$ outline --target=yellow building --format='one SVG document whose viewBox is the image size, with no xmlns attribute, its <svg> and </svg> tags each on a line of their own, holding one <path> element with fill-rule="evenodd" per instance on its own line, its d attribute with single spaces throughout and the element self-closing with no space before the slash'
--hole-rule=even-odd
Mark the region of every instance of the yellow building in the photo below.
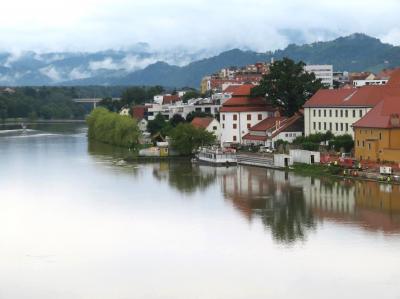
<svg viewBox="0 0 400 299">
<path fill-rule="evenodd" d="M 357 160 L 383 161 L 387 161 L 400 163 L 400 89 L 399 92 L 399 96 L 394 96 L 386 97 L 360 120 L 353 125 L 355 136 L 355 155 Z"/>
</svg>

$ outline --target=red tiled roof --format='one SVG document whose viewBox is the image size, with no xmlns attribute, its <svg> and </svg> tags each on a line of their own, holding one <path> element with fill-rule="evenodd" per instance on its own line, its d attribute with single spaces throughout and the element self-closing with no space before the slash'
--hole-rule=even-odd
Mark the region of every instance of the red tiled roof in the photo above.
<svg viewBox="0 0 400 299">
<path fill-rule="evenodd" d="M 192 121 L 191 123 L 194 127 L 199 128 L 201 128 L 206 129 L 214 119 L 215 118 L 207 117 L 195 117 Z"/>
<path fill-rule="evenodd" d="M 400 127 L 398 126 L 393 126 L 391 123 L 391 117 L 399 117 L 400 113 L 400 94 L 397 96 L 388 96 L 385 98 L 377 105 L 372 109 L 360 120 L 353 124 L 353 127 L 378 128 L 387 128 Z"/>
<path fill-rule="evenodd" d="M 251 84 L 244 84 L 242 85 L 237 87 L 233 92 L 233 97 L 236 97 L 249 96 L 251 92 L 251 89 L 255 87 L 255 85 Z"/>
<path fill-rule="evenodd" d="M 380 86 L 364 86 L 360 88 L 340 89 L 335 90 L 323 89 L 319 90 L 311 99 L 306 102 L 304 108 L 317 107 L 373 107 L 379 103 L 386 95 L 400 95 L 400 83 L 398 87 L 393 86 L 395 83 L 391 86 L 386 85 Z"/>
<path fill-rule="evenodd" d="M 398 69 L 398 68 L 396 69 L 385 69 L 380 72 L 376 77 L 376 79 L 382 80 L 383 79 L 390 79 L 393 72 L 397 71 Z"/>
<path fill-rule="evenodd" d="M 287 117 L 270 117 L 263 120 L 249 129 L 249 131 L 266 131 L 272 128 L 276 125 L 276 122 L 281 121 L 279 122 L 286 121 L 287 119 Z"/>
<path fill-rule="evenodd" d="M 234 106 L 264 106 L 267 104 L 265 99 L 261 97 L 254 98 L 246 97 L 233 97 L 225 102 L 223 105 L 223 107 Z"/>
<path fill-rule="evenodd" d="M 263 136 L 251 135 L 251 133 L 248 133 L 241 138 L 245 140 L 262 141 L 266 141 L 268 137 L 267 136 Z"/>
<path fill-rule="evenodd" d="M 165 95 L 167 96 L 163 96 L 163 103 L 164 105 L 169 104 L 171 104 L 180 100 L 180 99 L 179 95 Z"/>
<path fill-rule="evenodd" d="M 398 68 L 394 70 L 393 69 L 390 75 L 390 78 L 388 84 L 387 82 L 387 86 L 392 87 L 400 87 L 400 68 Z"/>
<path fill-rule="evenodd" d="M 223 91 L 226 93 L 232 93 L 239 87 L 241 86 L 239 85 L 230 85 Z"/>
<path fill-rule="evenodd" d="M 262 121 L 249 129 L 249 133 L 242 138 L 248 140 L 262 141 L 266 141 L 268 138 L 267 134 L 266 136 L 253 135 L 252 132 L 265 132 L 269 130 L 273 129 L 273 133 L 270 138 L 273 138 L 285 130 L 303 117 L 303 114 L 300 112 L 289 118 L 285 117 L 274 117 L 268 118 Z M 278 129 L 276 129 L 277 122 L 280 122 L 280 125 Z"/>
<path fill-rule="evenodd" d="M 132 107 L 132 115 L 135 119 L 140 121 L 141 120 L 144 118 L 146 110 L 146 107 L 144 106 L 136 106 Z"/>
</svg>

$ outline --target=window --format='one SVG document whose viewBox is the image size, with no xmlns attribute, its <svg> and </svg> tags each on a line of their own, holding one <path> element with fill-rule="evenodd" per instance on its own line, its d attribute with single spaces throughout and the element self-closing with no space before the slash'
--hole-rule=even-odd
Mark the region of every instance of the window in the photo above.
<svg viewBox="0 0 400 299">
<path fill-rule="evenodd" d="M 327 130 L 327 124 L 328 123 L 324 122 L 324 130 Z"/>
<path fill-rule="evenodd" d="M 217 126 L 213 126 L 213 130 L 216 131 L 217 130 Z"/>
<path fill-rule="evenodd" d="M 382 140 L 382 133 L 379 133 L 379 139 Z"/>
<path fill-rule="evenodd" d="M 316 122 L 313 122 L 313 129 L 316 130 Z"/>
<path fill-rule="evenodd" d="M 237 119 L 237 115 L 235 113 L 233 116 L 233 120 L 236 121 Z"/>
<path fill-rule="evenodd" d="M 348 132 L 349 127 L 348 123 L 345 124 L 346 132 Z"/>
<path fill-rule="evenodd" d="M 222 128 L 225 129 L 225 124 L 222 124 Z"/>
<path fill-rule="evenodd" d="M 225 114 L 222 115 L 222 120 L 225 121 Z"/>
<path fill-rule="evenodd" d="M 335 110 L 335 117 L 338 117 L 338 110 Z"/>
<path fill-rule="evenodd" d="M 340 110 L 340 117 L 343 117 L 343 110 Z"/>
<path fill-rule="evenodd" d="M 318 110 L 318 114 L 320 118 L 321 116 L 321 110 Z"/>
<path fill-rule="evenodd" d="M 362 147 L 366 146 L 365 145 L 365 141 L 362 141 Z"/>
<path fill-rule="evenodd" d="M 325 109 L 324 111 L 324 117 L 326 117 L 327 116 L 326 111 Z"/>
<path fill-rule="evenodd" d="M 361 145 L 360 144 L 358 139 L 357 142 L 357 146 Z"/>
<path fill-rule="evenodd" d="M 362 110 L 359 110 L 359 117 L 361 118 L 363 113 Z"/>
<path fill-rule="evenodd" d="M 332 110 L 330 108 L 329 113 L 329 117 L 332 117 Z"/>
<path fill-rule="evenodd" d="M 345 110 L 345 116 L 347 119 L 348 115 L 348 110 Z"/>
<path fill-rule="evenodd" d="M 247 125 L 248 130 L 249 128 L 250 130 L 251 125 L 249 122 Z"/>
<path fill-rule="evenodd" d="M 321 122 L 319 122 L 318 125 L 318 130 L 321 130 Z"/>
<path fill-rule="evenodd" d="M 343 131 L 343 123 L 340 123 L 340 130 Z"/>
<path fill-rule="evenodd" d="M 233 141 L 237 141 L 237 137 L 235 136 L 233 136 Z"/>
<path fill-rule="evenodd" d="M 368 143 L 368 149 L 371 150 L 371 145 L 372 144 Z"/>
<path fill-rule="evenodd" d="M 335 123 L 335 126 L 337 132 L 338 130 L 338 123 Z"/>
<path fill-rule="evenodd" d="M 353 118 L 357 117 L 356 116 L 356 110 L 353 110 Z"/>
<path fill-rule="evenodd" d="M 237 124 L 233 124 L 233 129 L 237 129 Z"/>
<path fill-rule="evenodd" d="M 258 114 L 258 120 L 262 120 L 262 114 Z"/>
<path fill-rule="evenodd" d="M 313 116 L 316 117 L 316 109 L 313 109 Z"/>
<path fill-rule="evenodd" d="M 247 114 L 247 120 L 251 120 L 251 114 Z"/>
<path fill-rule="evenodd" d="M 332 131 L 332 123 L 329 123 L 329 130 Z"/>
</svg>

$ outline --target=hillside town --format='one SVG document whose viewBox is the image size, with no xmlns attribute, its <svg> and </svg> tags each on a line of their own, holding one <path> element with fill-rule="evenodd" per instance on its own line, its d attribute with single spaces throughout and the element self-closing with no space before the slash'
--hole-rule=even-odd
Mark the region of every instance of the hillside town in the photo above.
<svg viewBox="0 0 400 299">
<path fill-rule="evenodd" d="M 195 127 L 205 130 L 215 136 L 215 145 L 207 150 L 209 156 L 214 154 L 216 165 L 226 160 L 218 160 L 218 154 L 234 151 L 238 161 L 250 165 L 281 168 L 290 167 L 297 162 L 305 162 L 311 164 L 339 165 L 350 174 L 359 176 L 365 171 L 364 175 L 377 178 L 383 174 L 398 174 L 400 166 L 400 69 L 383 70 L 377 74 L 370 72 L 353 73 L 333 71 L 333 65 L 304 65 L 304 72 L 312 74 L 323 86 L 314 94 L 291 116 L 268 100 L 268 95 L 254 96 L 252 92 L 270 71 L 271 63 L 258 63 L 241 67 L 224 68 L 214 74 L 204 77 L 201 83 L 199 97 L 184 100 L 185 90 L 157 95 L 151 100 L 142 105 L 136 105 L 122 109 L 120 113 L 134 117 L 138 122 L 145 141 L 151 143 L 154 136 L 148 131 L 148 124 L 161 116 L 167 121 L 176 118 L 189 122 Z M 162 141 L 168 140 L 168 136 L 162 136 Z M 335 142 L 340 145 L 331 146 Z"/>
</svg>

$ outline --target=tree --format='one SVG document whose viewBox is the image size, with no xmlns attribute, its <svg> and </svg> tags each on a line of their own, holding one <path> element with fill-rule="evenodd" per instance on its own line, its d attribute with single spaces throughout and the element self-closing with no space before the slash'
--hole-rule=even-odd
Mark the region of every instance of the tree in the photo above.
<svg viewBox="0 0 400 299">
<path fill-rule="evenodd" d="M 157 114 L 154 120 L 150 120 L 147 125 L 147 130 L 151 133 L 149 134 L 153 135 L 162 131 L 162 129 L 166 127 L 167 123 L 164 116 L 163 115 L 159 113 L 160 114 Z"/>
<path fill-rule="evenodd" d="M 108 111 L 107 109 L 101 107 L 94 110 L 91 113 L 87 118 L 88 130 L 88 135 L 89 139 L 94 140 L 113 145 L 129 148 L 134 148 L 139 142 L 140 131 L 137 124 L 136 120 L 128 116 L 122 116 L 116 113 Z"/>
<path fill-rule="evenodd" d="M 354 141 L 351 135 L 345 134 L 346 135 L 342 135 L 334 137 L 329 143 L 330 147 L 337 151 L 339 151 L 343 150 L 346 152 L 350 152 L 354 147 Z"/>
<path fill-rule="evenodd" d="M 185 119 L 179 114 L 174 114 L 172 118 L 169 121 L 172 126 L 172 127 L 176 127 L 178 124 L 186 122 L 185 121 Z"/>
<path fill-rule="evenodd" d="M 269 74 L 265 75 L 258 86 L 252 89 L 252 97 L 266 96 L 273 105 L 281 109 L 286 116 L 291 116 L 301 108 L 308 99 L 324 86 L 323 85 L 320 79 L 316 79 L 314 74 L 305 72 L 304 69 L 305 64 L 301 62 L 296 63 L 292 60 L 288 58 L 284 58 L 283 60 L 277 61 L 271 65 Z"/>
<path fill-rule="evenodd" d="M 206 146 L 214 144 L 216 139 L 215 135 L 203 129 L 196 128 L 190 124 L 185 124 L 181 123 L 175 128 L 171 132 L 172 147 L 176 150 L 182 155 L 190 155 L 201 146 Z"/>
<path fill-rule="evenodd" d="M 190 113 L 189 113 L 186 118 L 187 123 L 188 122 L 190 122 L 196 117 L 202 117 L 200 118 L 209 117 L 213 117 L 210 113 L 206 113 L 201 111 L 194 111 Z"/>
<path fill-rule="evenodd" d="M 183 95 L 182 100 L 185 103 L 187 103 L 190 99 L 199 98 L 201 95 L 198 91 L 194 90 L 190 90 L 188 91 Z"/>
</svg>

